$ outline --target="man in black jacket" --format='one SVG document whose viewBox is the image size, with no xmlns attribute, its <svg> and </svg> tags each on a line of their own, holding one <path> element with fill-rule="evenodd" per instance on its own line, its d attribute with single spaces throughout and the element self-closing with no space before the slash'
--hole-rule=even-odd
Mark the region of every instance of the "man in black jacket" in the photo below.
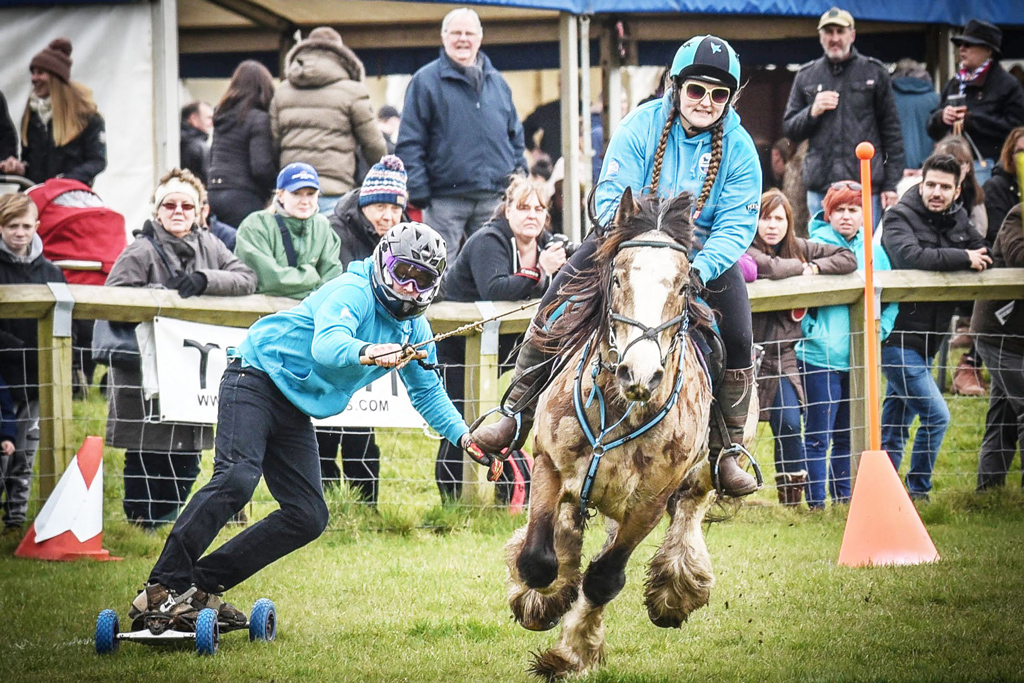
<svg viewBox="0 0 1024 683">
<path fill-rule="evenodd" d="M 904 171 L 904 152 L 901 128 L 888 70 L 879 60 L 861 55 L 853 46 L 856 35 L 853 18 L 848 11 L 833 7 L 819 18 L 818 33 L 825 55 L 803 66 L 794 80 L 784 116 L 783 133 L 796 145 L 806 139 L 810 141 L 803 167 L 803 178 L 807 191 L 808 208 L 812 217 L 820 210 L 823 197 L 833 182 L 859 177 L 859 163 L 855 155 L 855 145 L 866 140 L 875 145 L 876 153 L 872 161 L 873 210 L 875 222 L 880 220 L 882 209 L 894 205 L 897 199 L 896 186 Z"/>
<path fill-rule="evenodd" d="M 209 136 L 213 128 L 213 109 L 207 102 L 193 101 L 183 107 L 181 111 L 180 134 L 180 167 L 190 170 L 205 186 L 208 182 L 210 153 L 209 142 Z"/>
<path fill-rule="evenodd" d="M 972 140 L 985 165 L 976 164 L 975 174 L 979 184 L 984 184 L 991 175 L 1005 139 L 1013 128 L 1024 124 L 1024 89 L 1016 79 L 1004 70 L 1000 64 L 1002 33 L 998 27 L 986 22 L 972 19 L 967 24 L 962 34 L 950 39 L 958 48 L 960 60 L 959 71 L 943 88 L 940 101 L 942 105 L 930 115 L 928 127 L 929 134 L 935 141 L 959 128 Z"/>
<path fill-rule="evenodd" d="M 898 471 L 913 418 L 919 414 L 921 423 L 914 442 L 906 484 L 912 497 L 926 499 L 932 487 L 931 474 L 950 419 L 949 409 L 931 374 L 932 362 L 953 315 L 956 302 L 901 303 L 893 331 L 882 345 L 882 369 L 888 382 L 882 413 L 882 445 Z M 922 165 L 922 180 L 917 190 L 909 189 L 896 206 L 885 214 L 881 243 L 889 256 L 894 270 L 911 269 L 937 271 L 984 270 L 992 263 L 983 240 L 970 226 L 967 213 L 957 199 L 960 193 L 960 163 L 951 155 L 932 155 Z"/>
</svg>

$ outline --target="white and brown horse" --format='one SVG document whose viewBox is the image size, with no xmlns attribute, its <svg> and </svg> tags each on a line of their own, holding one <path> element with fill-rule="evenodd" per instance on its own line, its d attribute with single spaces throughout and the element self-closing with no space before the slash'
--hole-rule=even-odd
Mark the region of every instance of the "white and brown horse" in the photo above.
<svg viewBox="0 0 1024 683">
<path fill-rule="evenodd" d="M 562 294 L 572 303 L 539 334 L 540 341 L 572 357 L 540 398 L 537 415 L 529 524 L 518 530 L 506 546 L 509 575 L 509 603 L 517 621 L 528 630 L 547 630 L 562 620 L 562 633 L 556 647 L 534 656 L 531 672 L 551 680 L 592 670 L 601 662 L 604 639 L 603 610 L 625 585 L 625 568 L 634 550 L 668 512 L 672 519 L 664 541 L 649 564 L 644 598 L 651 622 L 660 627 L 679 627 L 689 614 L 708 602 L 714 578 L 701 524 L 715 497 L 707 455 L 712 393 L 706 371 L 686 328 L 696 308 L 687 253 L 692 239 L 691 198 L 687 193 L 671 200 L 634 196 L 627 188 L 615 218 L 595 256 L 593 268 L 577 275 Z M 581 545 L 589 507 L 608 518 L 608 536 L 604 547 L 581 572 Z"/>
</svg>

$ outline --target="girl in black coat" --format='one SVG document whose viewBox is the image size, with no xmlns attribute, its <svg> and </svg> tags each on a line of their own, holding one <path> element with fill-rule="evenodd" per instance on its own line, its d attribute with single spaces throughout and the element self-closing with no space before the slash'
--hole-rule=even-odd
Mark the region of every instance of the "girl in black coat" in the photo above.
<svg viewBox="0 0 1024 683">
<path fill-rule="evenodd" d="M 542 185 L 523 177 L 515 177 L 506 190 L 503 201 L 488 224 L 469 237 L 442 284 L 444 297 L 451 301 L 515 301 L 542 297 L 552 277 L 567 260 L 562 242 L 553 242 L 551 236 L 545 229 L 549 224 L 547 192 Z M 438 362 L 446 367 L 444 377 L 447 391 L 457 409 L 463 411 L 465 371 L 465 338 L 452 337 L 437 343 Z M 439 449 L 435 472 L 442 499 L 455 499 L 460 495 L 462 479 L 462 452 L 443 443 Z M 499 337 L 499 357 L 513 361 L 500 367 L 502 371 L 512 369 L 514 363 L 514 350 L 521 339 L 520 335 L 508 334 Z"/>
<path fill-rule="evenodd" d="M 236 68 L 225 94 L 215 109 L 208 187 L 209 200 L 213 214 L 221 221 L 237 228 L 250 213 L 266 208 L 275 185 L 278 169 L 274 159 L 270 120 L 268 109 L 274 93 L 274 86 L 271 74 L 262 64 L 253 60 L 245 60 Z"/>
</svg>

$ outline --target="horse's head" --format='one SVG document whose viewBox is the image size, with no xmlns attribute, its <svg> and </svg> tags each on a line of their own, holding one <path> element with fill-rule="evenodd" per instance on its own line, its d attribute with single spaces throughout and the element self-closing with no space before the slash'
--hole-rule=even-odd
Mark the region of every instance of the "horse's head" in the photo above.
<svg viewBox="0 0 1024 683">
<path fill-rule="evenodd" d="M 687 291 L 690 284 L 690 266 L 687 253 L 692 234 L 690 215 L 691 197 L 687 194 L 668 200 L 652 197 L 642 197 L 637 201 L 628 188 L 623 194 L 607 245 L 611 264 L 608 294 L 608 346 L 621 394 L 626 400 L 648 402 L 671 390 L 667 386 L 659 392 L 672 353 L 681 340 L 682 323 L 687 313 Z"/>
</svg>

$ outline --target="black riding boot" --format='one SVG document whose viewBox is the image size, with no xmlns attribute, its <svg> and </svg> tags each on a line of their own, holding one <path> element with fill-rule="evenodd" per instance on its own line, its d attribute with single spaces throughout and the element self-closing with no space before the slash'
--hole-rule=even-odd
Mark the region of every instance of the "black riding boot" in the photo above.
<svg viewBox="0 0 1024 683">
<path fill-rule="evenodd" d="M 723 416 L 730 441 L 735 444 L 742 444 L 751 398 L 754 388 L 754 366 L 742 369 L 726 369 L 720 386 L 715 397 Z M 754 492 L 758 487 L 756 478 L 741 468 L 738 462 L 736 453 L 729 453 L 719 459 L 718 466 L 718 487 L 727 495 L 733 497 L 742 497 Z M 710 433 L 709 460 L 713 469 L 723 448 L 723 441 L 718 425 L 713 425 Z"/>
<path fill-rule="evenodd" d="M 537 400 L 543 389 L 547 385 L 553 363 L 549 362 L 551 356 L 536 348 L 528 337 L 518 353 L 514 376 L 506 404 L 508 408 L 502 407 L 500 420 L 492 424 L 479 427 L 471 433 L 472 439 L 487 453 L 496 454 L 508 447 L 510 451 L 521 448 L 533 426 Z M 518 410 L 519 422 L 517 435 L 517 421 L 514 410 Z"/>
</svg>

